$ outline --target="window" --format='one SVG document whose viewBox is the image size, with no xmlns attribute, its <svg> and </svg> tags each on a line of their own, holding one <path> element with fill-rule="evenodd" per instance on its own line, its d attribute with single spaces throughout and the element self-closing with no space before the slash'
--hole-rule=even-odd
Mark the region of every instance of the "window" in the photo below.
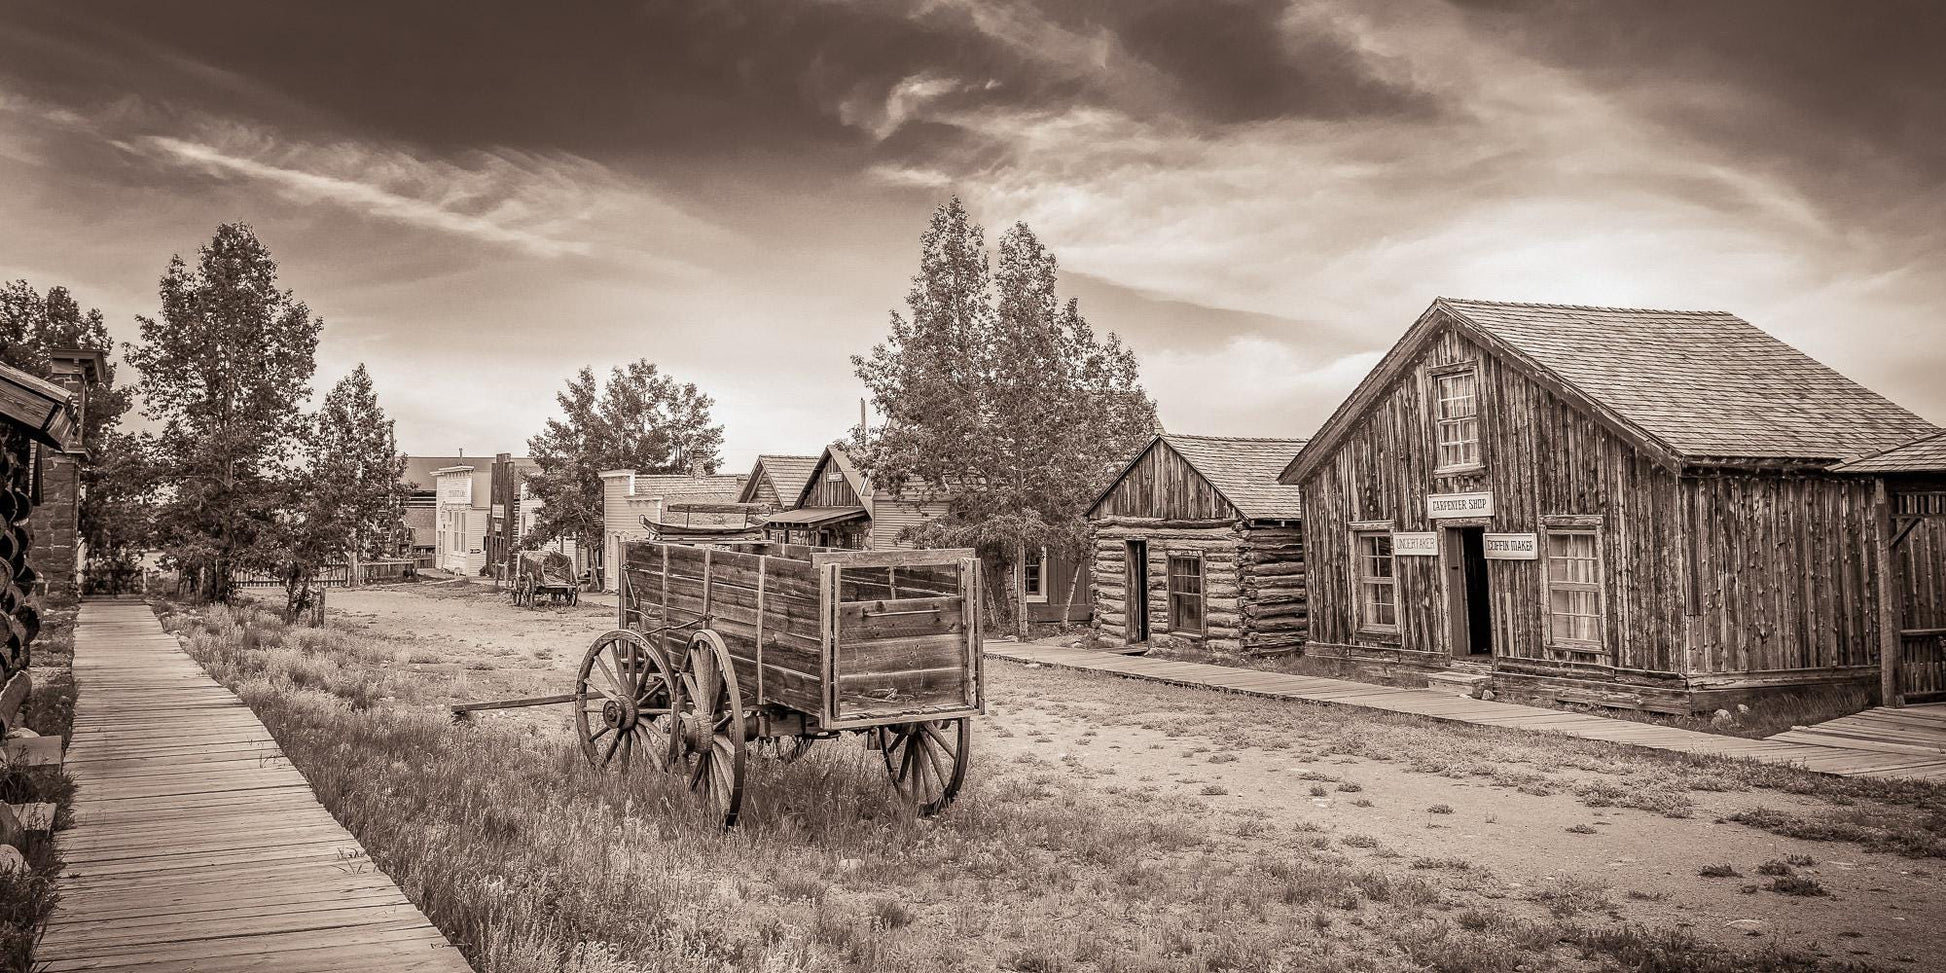
<svg viewBox="0 0 1946 973">
<path fill-rule="evenodd" d="M 1168 559 L 1167 589 L 1171 631 L 1202 634 L 1206 629 L 1202 560 L 1200 556 L 1171 555 Z"/>
<path fill-rule="evenodd" d="M 1473 468 L 1481 465 L 1477 370 L 1470 366 L 1462 370 L 1433 375 L 1435 420 L 1437 436 L 1437 470 L 1441 471 Z"/>
<path fill-rule="evenodd" d="M 1398 627 L 1392 540 L 1389 532 L 1361 532 L 1356 537 L 1355 555 L 1360 629 L 1367 631 L 1396 632 Z"/>
<path fill-rule="evenodd" d="M 1023 566 L 1023 584 L 1026 601 L 1034 603 L 1044 603 L 1048 600 L 1046 570 L 1047 557 L 1045 548 L 1027 550 Z"/>
<path fill-rule="evenodd" d="M 1547 583 L 1550 643 L 1597 647 L 1602 643 L 1601 575 L 1597 534 L 1591 530 L 1552 530 L 1547 533 Z"/>
</svg>

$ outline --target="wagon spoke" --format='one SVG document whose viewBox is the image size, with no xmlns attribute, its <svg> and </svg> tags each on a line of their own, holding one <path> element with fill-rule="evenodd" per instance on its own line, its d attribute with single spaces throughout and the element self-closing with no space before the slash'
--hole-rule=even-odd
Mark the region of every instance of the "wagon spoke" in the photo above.
<svg viewBox="0 0 1946 973">
<path fill-rule="evenodd" d="M 618 735 L 621 742 L 621 770 L 625 772 L 629 769 L 634 747 L 634 735 L 632 731 Z"/>
<path fill-rule="evenodd" d="M 611 761 L 614 757 L 621 741 L 622 737 L 618 734 L 609 744 L 601 761 L 604 765 Z"/>
</svg>

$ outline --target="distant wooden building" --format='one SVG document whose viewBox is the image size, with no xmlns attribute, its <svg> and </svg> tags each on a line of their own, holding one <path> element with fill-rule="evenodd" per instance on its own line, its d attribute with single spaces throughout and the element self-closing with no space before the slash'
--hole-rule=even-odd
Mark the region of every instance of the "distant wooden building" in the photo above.
<svg viewBox="0 0 1946 973">
<path fill-rule="evenodd" d="M 436 492 L 435 568 L 466 576 L 478 576 L 487 568 L 486 541 L 490 524 L 490 477 L 479 473 L 474 465 L 461 464 L 432 471 Z"/>
<path fill-rule="evenodd" d="M 89 450 L 100 444 L 83 442 L 77 434 L 65 449 L 36 446 L 32 452 L 38 463 L 36 505 L 28 524 L 34 535 L 34 564 L 40 576 L 39 589 L 77 595 L 84 585 L 87 557 L 86 546 L 81 537 L 79 513 L 84 496 L 82 474 L 89 461 Z M 48 381 L 69 393 L 79 429 L 86 429 L 91 393 L 106 372 L 106 357 L 100 350 L 68 349 L 49 352 L 52 366 Z"/>
<path fill-rule="evenodd" d="M 738 503 L 766 505 L 775 510 L 793 505 L 801 493 L 819 459 L 815 456 L 765 454 L 759 456 L 736 499 Z"/>
<path fill-rule="evenodd" d="M 1873 477 L 1880 483 L 1875 496 L 1884 512 L 1882 529 L 1889 538 L 1879 570 L 1891 576 L 1893 597 L 1882 606 L 1881 687 L 1884 698 L 1893 704 L 1946 700 L 1946 433 L 1939 433 L 1843 464 L 1834 469 L 1847 475 Z"/>
<path fill-rule="evenodd" d="M 618 565 L 622 541 L 648 539 L 654 534 L 648 524 L 670 521 L 699 525 L 729 522 L 730 517 L 712 514 L 692 516 L 678 509 L 691 505 L 717 505 L 733 503 L 745 487 L 745 477 L 735 474 L 643 474 L 628 470 L 612 470 L 599 473 L 603 486 L 603 548 L 598 570 L 601 590 L 615 591 L 616 573 L 612 566 Z"/>
<path fill-rule="evenodd" d="M 1303 444 L 1303 440 L 1208 437 L 1162 434 L 1145 446 L 1103 491 L 1088 513 L 1095 535 L 1093 570 L 1094 627 L 1105 638 L 1129 644 L 1195 645 L 1250 652 L 1289 650 L 1303 645 L 1307 623 L 1300 489 L 1279 483 L 1278 477 Z"/>
<path fill-rule="evenodd" d="M 867 480 L 844 448 L 835 444 L 824 449 L 813 465 L 795 502 L 765 519 L 765 536 L 782 542 L 842 548 L 882 550 L 917 547 L 903 536 L 905 530 L 948 515 L 951 498 L 934 494 L 917 484 L 898 495 Z M 1073 563 L 1053 551 L 1029 550 L 1022 575 L 1029 622 L 1040 624 L 1076 624 L 1089 617 L 1088 576 L 1085 563 Z M 987 564 L 989 577 L 1000 577 L 996 564 Z"/>
<path fill-rule="evenodd" d="M 1730 314 L 1439 300 L 1435 301 L 1297 456 L 1281 479 L 1302 488 L 1310 602 L 1310 653 L 1444 670 L 1443 678 L 1610 705 L 1677 711 L 1716 708 L 1752 693 L 1825 684 L 1879 684 L 1884 521 L 1872 477 L 1833 470 L 1842 460 L 1937 433 L 1936 427 Z"/>
</svg>

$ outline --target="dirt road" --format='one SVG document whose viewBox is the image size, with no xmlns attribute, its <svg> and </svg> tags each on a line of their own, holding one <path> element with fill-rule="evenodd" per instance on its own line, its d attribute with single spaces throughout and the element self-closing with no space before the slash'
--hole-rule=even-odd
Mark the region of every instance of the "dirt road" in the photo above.
<svg viewBox="0 0 1946 973">
<path fill-rule="evenodd" d="M 1877 853 L 1849 843 L 1794 840 L 1724 819 L 1756 807 L 1806 815 L 1833 811 L 1831 800 L 1750 785 L 1667 757 L 1589 741 L 1532 740 L 1512 731 L 1464 728 L 1328 705 L 1265 700 L 994 661 L 990 666 L 989 714 L 975 737 L 982 765 L 1025 770 L 1039 788 L 1090 788 L 1120 814 L 1161 819 L 1191 815 L 1225 835 L 1212 856 L 1245 856 L 1298 844 L 1333 847 L 1372 865 L 1441 884 L 1460 907 L 1514 917 L 1546 915 L 1686 930 L 1743 951 L 1773 943 L 1896 968 L 1946 969 L 1946 860 Z M 413 704 L 436 708 L 456 700 L 567 692 L 584 648 L 613 622 L 610 607 L 522 610 L 475 586 L 461 584 L 333 592 L 337 620 L 401 646 L 397 664 L 428 676 Z M 538 733 L 566 732 L 566 707 L 482 716 L 526 723 Z M 1845 810 L 1867 815 L 1879 810 L 1861 801 Z M 1726 865 L 1736 876 L 1704 877 Z"/>
</svg>

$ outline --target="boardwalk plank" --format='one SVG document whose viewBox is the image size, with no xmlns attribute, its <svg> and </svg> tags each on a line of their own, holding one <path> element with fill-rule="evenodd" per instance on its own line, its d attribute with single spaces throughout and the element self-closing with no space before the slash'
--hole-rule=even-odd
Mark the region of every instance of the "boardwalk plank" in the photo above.
<svg viewBox="0 0 1946 973">
<path fill-rule="evenodd" d="M 58 838 L 65 860 L 61 897 L 35 957 L 46 971 L 114 971 L 227 973 L 258 970 L 300 971 L 385 970 L 460 973 L 469 969 L 462 957 L 367 857 L 354 837 L 329 815 L 248 707 L 204 674 L 139 602 L 87 602 L 76 631 L 75 677 L 79 693 L 67 765 L 78 786 L 73 827 Z"/>
</svg>

